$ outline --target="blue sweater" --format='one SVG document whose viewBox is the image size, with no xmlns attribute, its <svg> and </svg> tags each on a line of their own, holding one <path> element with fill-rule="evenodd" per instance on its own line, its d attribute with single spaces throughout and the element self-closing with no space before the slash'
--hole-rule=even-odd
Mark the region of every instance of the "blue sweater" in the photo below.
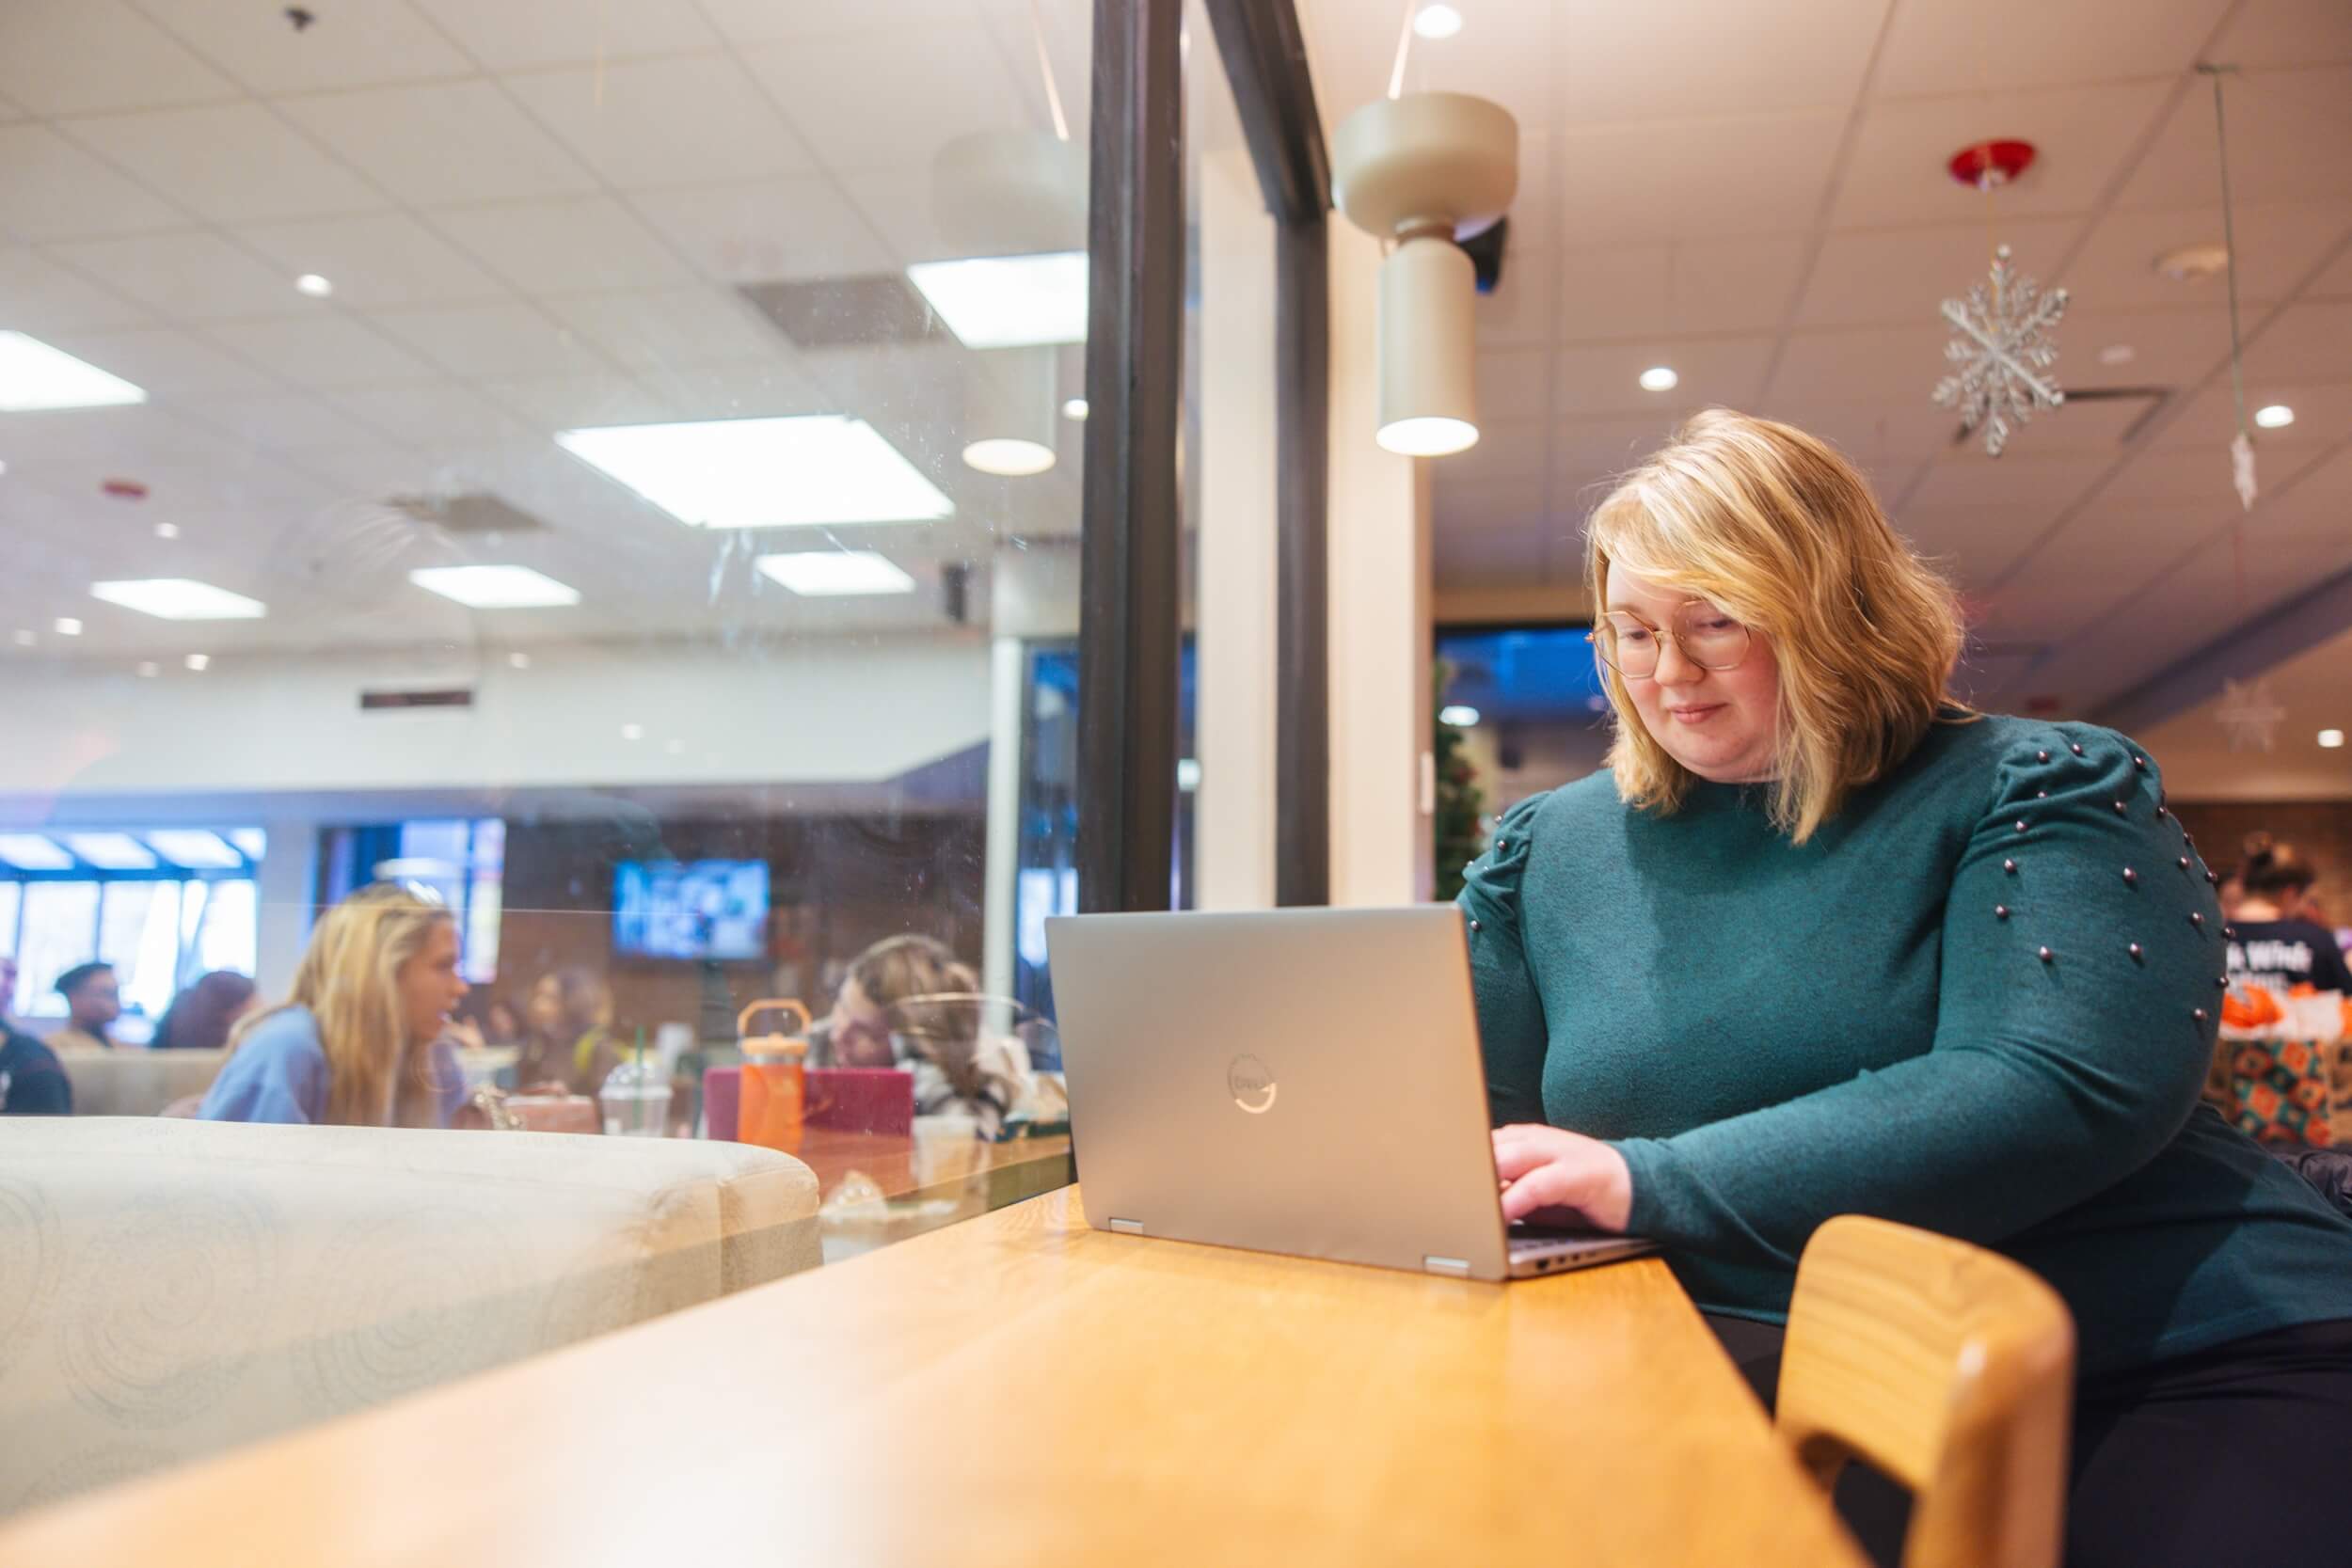
<svg viewBox="0 0 2352 1568">
<path fill-rule="evenodd" d="M 1935 725 L 1912 754 L 1800 847 L 1770 826 L 1761 789 L 1703 784 L 1674 816 L 1628 809 L 1607 772 L 1522 803 L 1508 813 L 1464 891 L 1492 1113 L 1497 1121 L 1546 1121 L 1613 1141 L 1632 1174 L 1631 1229 L 1664 1243 L 1671 1266 L 1704 1308 L 1770 1321 L 1784 1319 L 1799 1255 L 1816 1226 L 1838 1212 L 1872 1213 L 1997 1247 L 2047 1277 L 2075 1314 L 2085 1372 L 2136 1366 L 2269 1329 L 2352 1315 L 2352 1228 L 2295 1174 L 2197 1103 L 2215 1043 L 2227 939 L 2203 863 L 2163 804 L 2156 766 L 2121 735 L 2083 725 L 1993 718 Z"/>
<path fill-rule="evenodd" d="M 322 1120 L 328 1103 L 331 1073 L 313 1016 L 306 1007 L 291 1006 L 262 1021 L 233 1053 L 207 1094 L 198 1115 L 203 1120 L 308 1124 Z M 439 1123 L 446 1128 L 465 1098 L 463 1077 L 451 1044 L 443 1038 L 433 1045 L 432 1069 L 438 1094 Z"/>
</svg>

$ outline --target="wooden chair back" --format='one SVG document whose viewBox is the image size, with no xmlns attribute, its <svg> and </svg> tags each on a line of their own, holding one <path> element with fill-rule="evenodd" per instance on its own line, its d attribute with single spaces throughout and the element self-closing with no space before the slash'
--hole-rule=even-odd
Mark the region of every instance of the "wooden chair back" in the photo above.
<svg viewBox="0 0 2352 1568">
<path fill-rule="evenodd" d="M 1828 1490 L 1850 1458 L 1860 1457 L 1913 1491 L 1914 1502 L 1902 1560 L 1905 1568 L 2056 1568 L 2061 1554 L 2074 1345 L 2072 1317 L 2057 1294 L 2033 1273 L 2001 1256 L 1950 1238 L 1884 1221 L 1851 1215 L 1834 1218 L 1818 1228 L 1802 1256 L 1787 1332 L 1776 1404 L 1778 1426 L 1820 1484 Z"/>
</svg>

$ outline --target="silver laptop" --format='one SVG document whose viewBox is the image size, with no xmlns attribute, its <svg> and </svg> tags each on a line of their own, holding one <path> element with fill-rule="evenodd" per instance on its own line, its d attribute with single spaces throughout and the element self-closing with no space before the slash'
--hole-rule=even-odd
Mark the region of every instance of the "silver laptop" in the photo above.
<svg viewBox="0 0 2352 1568">
<path fill-rule="evenodd" d="M 1297 910 L 1248 913 L 1120 914 L 1049 918 L 1046 930 L 1085 1215 L 1095 1228 L 1490 1280 L 1562 1272 L 1652 1250 L 1644 1240 L 1508 1227 L 1502 1214 L 1462 916 L 1450 905 L 1394 910 Z"/>
</svg>

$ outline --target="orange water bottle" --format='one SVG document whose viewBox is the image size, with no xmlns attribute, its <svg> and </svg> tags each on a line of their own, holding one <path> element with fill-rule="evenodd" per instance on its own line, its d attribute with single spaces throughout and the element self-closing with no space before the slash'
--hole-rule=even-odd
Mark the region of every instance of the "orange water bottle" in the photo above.
<svg viewBox="0 0 2352 1568">
<path fill-rule="evenodd" d="M 737 1129 L 738 1141 L 789 1152 L 800 1150 L 805 1110 L 805 1061 L 811 1018 L 807 1008 L 796 999 L 763 999 L 748 1005 L 739 1017 L 739 1048 L 743 1056 Z M 752 1022 L 759 1014 L 771 1011 L 795 1014 L 799 1026 L 795 1033 L 752 1034 Z"/>
</svg>

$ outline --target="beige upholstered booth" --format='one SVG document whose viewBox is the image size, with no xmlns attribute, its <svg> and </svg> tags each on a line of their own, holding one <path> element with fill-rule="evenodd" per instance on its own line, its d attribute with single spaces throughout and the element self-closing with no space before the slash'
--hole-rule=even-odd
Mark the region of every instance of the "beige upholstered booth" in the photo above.
<svg viewBox="0 0 2352 1568">
<path fill-rule="evenodd" d="M 138 1117 L 158 1115 L 176 1100 L 205 1094 L 229 1056 L 226 1049 L 151 1051 L 134 1046 L 110 1049 L 65 1049 L 56 1053 L 72 1086 L 74 1114 L 81 1117 Z"/>
<path fill-rule="evenodd" d="M 747 1145 L 516 1132 L 451 1132 L 81 1117 L 12 1119 L 0 1132 L 0 1514 L 365 1406 L 817 1265 L 817 1179 L 793 1158 Z M 610 1389 L 614 1400 L 655 1394 L 662 1370 L 648 1366 L 643 1389 Z"/>
</svg>

